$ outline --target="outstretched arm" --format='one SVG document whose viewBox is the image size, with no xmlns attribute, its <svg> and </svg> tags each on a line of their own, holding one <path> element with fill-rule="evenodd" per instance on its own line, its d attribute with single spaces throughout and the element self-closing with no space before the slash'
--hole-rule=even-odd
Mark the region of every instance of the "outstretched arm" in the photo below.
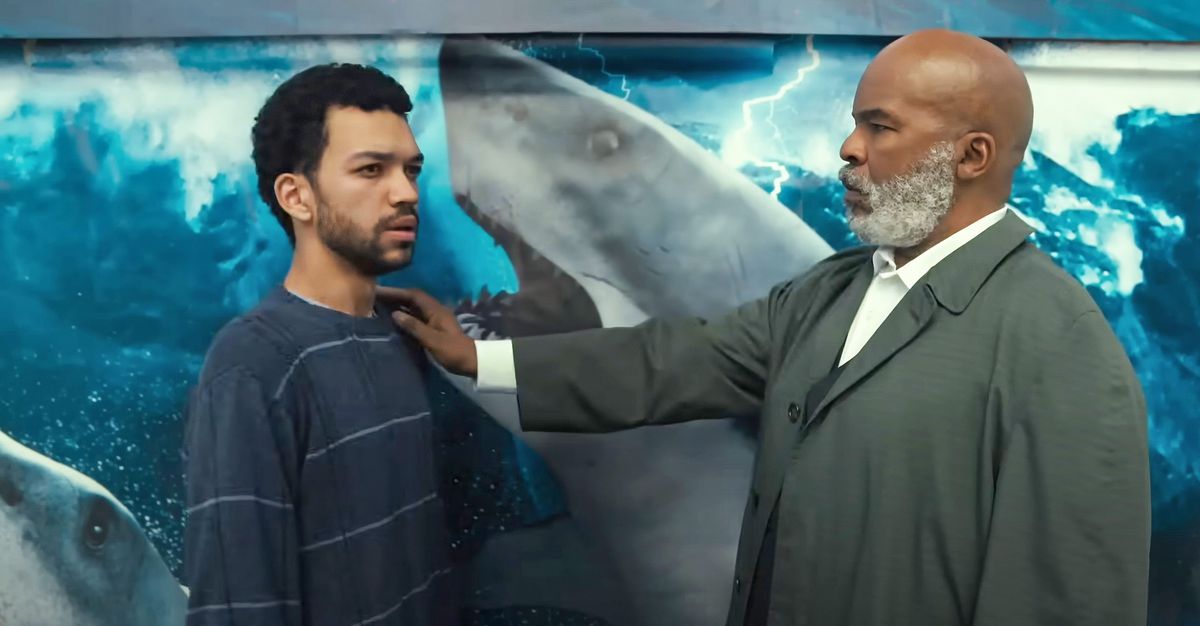
<svg viewBox="0 0 1200 626">
<path fill-rule="evenodd" d="M 759 409 L 766 383 L 770 350 L 770 297 L 749 303 L 722 317 L 710 320 L 688 318 L 668 320 L 652 319 L 636 327 L 589 330 L 567 334 L 514 340 L 515 367 L 522 428 L 529 430 L 584 432 L 604 432 L 648 425 L 752 414 Z"/>
<path fill-rule="evenodd" d="M 758 408 L 766 382 L 770 351 L 772 318 L 783 290 L 782 286 L 763 299 L 753 301 L 722 317 L 711 320 L 691 318 L 650 320 L 634 328 L 598 329 L 512 341 L 522 427 L 528 430 L 602 432 L 639 426 L 751 413 Z M 451 372 L 476 379 L 481 368 L 476 343 L 461 332 L 452 312 L 421 291 L 381 288 L 381 295 L 402 308 L 393 315 L 395 322 L 422 343 L 436 361 Z"/>
</svg>

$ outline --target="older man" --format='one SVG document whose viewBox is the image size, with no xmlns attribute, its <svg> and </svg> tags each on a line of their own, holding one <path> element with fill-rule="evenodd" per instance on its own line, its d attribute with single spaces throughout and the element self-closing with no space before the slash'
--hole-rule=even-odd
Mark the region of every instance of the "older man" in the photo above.
<svg viewBox="0 0 1200 626">
<path fill-rule="evenodd" d="M 420 292 L 391 293 L 409 308 L 393 317 L 451 371 L 476 377 L 481 390 L 517 392 L 524 430 L 598 432 L 746 413 L 760 414 L 759 452 L 745 511 L 728 625 L 1140 625 L 1145 624 L 1150 512 L 1145 403 L 1131 365 L 1100 311 L 1084 289 L 1027 240 L 1032 230 L 1005 205 L 1032 131 L 1030 89 L 1021 71 L 1002 50 L 978 38 L 945 31 L 922 31 L 895 41 L 879 54 L 861 78 L 853 106 L 855 128 L 842 147 L 849 224 L 867 246 L 844 251 L 720 319 L 657 319 L 629 328 L 474 344 L 459 332 L 450 312 Z"/>
</svg>

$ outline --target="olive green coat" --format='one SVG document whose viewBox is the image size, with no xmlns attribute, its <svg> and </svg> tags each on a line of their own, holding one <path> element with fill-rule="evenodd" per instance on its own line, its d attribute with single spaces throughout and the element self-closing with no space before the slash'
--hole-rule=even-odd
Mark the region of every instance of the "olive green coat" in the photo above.
<svg viewBox="0 0 1200 626">
<path fill-rule="evenodd" d="M 772 504 L 780 504 L 769 621 L 771 625 L 1133 626 L 1146 624 L 1150 514 L 1146 410 L 1140 385 L 1119 342 L 1086 291 L 1029 242 L 1030 228 L 1012 213 L 942 261 L 912 288 L 820 402 L 804 403 L 810 387 L 832 369 L 872 274 L 869 247 L 836 254 L 793 281 L 719 319 L 652 320 L 632 329 L 607 329 L 517 340 L 514 347 L 522 426 L 527 430 L 596 432 L 756 412 L 761 415 L 757 460 L 745 506 L 728 625 L 740 625 Z"/>
</svg>

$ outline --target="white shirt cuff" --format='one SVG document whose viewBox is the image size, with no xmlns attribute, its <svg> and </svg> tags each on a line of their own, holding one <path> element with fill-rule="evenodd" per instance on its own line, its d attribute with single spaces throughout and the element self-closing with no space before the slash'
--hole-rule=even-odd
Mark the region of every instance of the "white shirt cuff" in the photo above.
<svg viewBox="0 0 1200 626">
<path fill-rule="evenodd" d="M 515 394 L 517 385 L 512 344 L 511 340 L 475 341 L 477 361 L 476 390 L 482 393 L 504 393 Z"/>
</svg>

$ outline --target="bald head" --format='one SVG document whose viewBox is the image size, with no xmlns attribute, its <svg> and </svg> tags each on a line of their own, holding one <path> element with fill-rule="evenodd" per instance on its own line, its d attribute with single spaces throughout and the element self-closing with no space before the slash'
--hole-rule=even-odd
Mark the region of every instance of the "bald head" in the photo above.
<svg viewBox="0 0 1200 626">
<path fill-rule="evenodd" d="M 926 107 L 941 119 L 949 131 L 960 132 L 981 131 L 995 136 L 999 159 L 1011 170 L 1019 165 L 1029 141 L 1033 123 L 1033 104 L 1027 80 L 1015 62 L 1000 48 L 978 37 L 947 30 L 924 30 L 902 37 L 883 49 L 867 69 L 862 82 L 883 81 L 893 86 L 899 96 Z"/>
</svg>

